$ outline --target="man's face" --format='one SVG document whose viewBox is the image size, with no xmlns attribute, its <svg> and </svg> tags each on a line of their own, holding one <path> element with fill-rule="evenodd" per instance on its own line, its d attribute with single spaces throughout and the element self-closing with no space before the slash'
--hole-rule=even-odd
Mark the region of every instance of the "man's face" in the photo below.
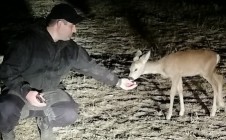
<svg viewBox="0 0 226 140">
<path fill-rule="evenodd" d="M 58 23 L 58 28 L 59 26 L 58 30 L 59 40 L 61 40 L 66 41 L 71 39 L 73 33 L 76 33 L 76 29 L 75 25 L 71 23 L 66 21 L 67 20 L 59 20 Z"/>
</svg>

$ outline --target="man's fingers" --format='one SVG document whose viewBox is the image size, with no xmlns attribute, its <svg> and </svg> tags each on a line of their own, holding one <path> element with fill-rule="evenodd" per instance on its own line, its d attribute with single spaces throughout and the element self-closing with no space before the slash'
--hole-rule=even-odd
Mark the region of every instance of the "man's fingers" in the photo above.
<svg viewBox="0 0 226 140">
<path fill-rule="evenodd" d="M 137 86 L 135 83 L 134 85 L 127 87 L 126 86 L 126 90 L 130 90 L 136 88 Z"/>
<path fill-rule="evenodd" d="M 38 94 L 37 93 L 36 98 L 39 102 L 40 103 L 46 103 L 46 101 L 43 97 L 43 94 Z"/>
<path fill-rule="evenodd" d="M 45 107 L 46 105 L 46 103 L 44 102 L 40 102 L 37 98 L 37 101 L 32 105 L 39 107 Z"/>
</svg>

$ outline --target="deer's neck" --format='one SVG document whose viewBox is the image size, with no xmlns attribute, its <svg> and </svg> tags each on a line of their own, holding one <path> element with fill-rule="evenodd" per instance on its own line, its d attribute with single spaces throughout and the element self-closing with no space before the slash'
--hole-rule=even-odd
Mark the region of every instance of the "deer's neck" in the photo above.
<svg viewBox="0 0 226 140">
<path fill-rule="evenodd" d="M 162 65 L 160 61 L 150 62 L 150 61 L 146 63 L 145 68 L 144 74 L 164 74 L 162 67 Z"/>
</svg>

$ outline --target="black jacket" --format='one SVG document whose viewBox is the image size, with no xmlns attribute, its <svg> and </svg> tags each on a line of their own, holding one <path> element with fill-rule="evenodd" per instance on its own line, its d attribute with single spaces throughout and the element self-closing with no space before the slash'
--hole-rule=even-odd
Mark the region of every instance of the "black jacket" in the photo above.
<svg viewBox="0 0 226 140">
<path fill-rule="evenodd" d="M 105 68 L 97 64 L 92 60 L 88 54 L 85 49 L 78 45 L 72 40 L 68 41 L 62 41 L 54 42 L 47 30 L 43 28 L 33 28 L 21 34 L 12 44 L 8 52 L 4 55 L 4 60 L 0 67 L 0 78 L 3 82 L 7 88 L 17 90 L 24 98 L 32 88 L 45 91 L 56 89 L 59 84 L 61 79 L 63 75 L 67 74 L 70 70 L 74 70 L 86 75 L 91 76 L 97 80 L 102 82 L 106 84 L 114 86 L 118 81 L 118 77 Z"/>
</svg>

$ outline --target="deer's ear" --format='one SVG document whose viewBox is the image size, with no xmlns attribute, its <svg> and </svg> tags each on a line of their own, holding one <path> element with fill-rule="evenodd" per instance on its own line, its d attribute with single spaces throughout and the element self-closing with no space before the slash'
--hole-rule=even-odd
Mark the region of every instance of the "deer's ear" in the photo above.
<svg viewBox="0 0 226 140">
<path fill-rule="evenodd" d="M 141 50 L 137 50 L 137 51 L 135 55 L 137 56 L 141 56 L 142 54 Z"/>
<path fill-rule="evenodd" d="M 146 63 L 148 60 L 150 56 L 150 51 L 147 52 L 147 53 L 143 55 L 140 59 L 143 63 Z"/>
<path fill-rule="evenodd" d="M 139 49 L 136 53 L 134 59 L 133 57 L 133 61 L 135 61 L 139 60 L 139 59 L 142 54 L 142 53 Z"/>
<path fill-rule="evenodd" d="M 139 57 L 135 56 L 133 59 L 133 61 L 138 61 L 139 59 Z"/>
</svg>

